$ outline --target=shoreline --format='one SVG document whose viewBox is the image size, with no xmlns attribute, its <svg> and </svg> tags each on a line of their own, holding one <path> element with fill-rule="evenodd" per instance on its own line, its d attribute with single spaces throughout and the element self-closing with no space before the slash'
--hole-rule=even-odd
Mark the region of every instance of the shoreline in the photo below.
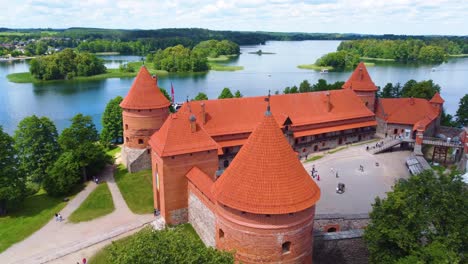
<svg viewBox="0 0 468 264">
<path fill-rule="evenodd" d="M 22 60 L 27 60 L 32 59 L 37 57 L 33 56 L 25 56 L 23 57 L 16 57 L 4 58 L 0 58 L 0 62 L 8 62 Z"/>
</svg>

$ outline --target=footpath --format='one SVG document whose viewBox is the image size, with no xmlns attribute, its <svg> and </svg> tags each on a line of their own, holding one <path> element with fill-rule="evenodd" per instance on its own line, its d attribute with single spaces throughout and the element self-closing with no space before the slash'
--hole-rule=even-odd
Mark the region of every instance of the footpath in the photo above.
<svg viewBox="0 0 468 264">
<path fill-rule="evenodd" d="M 64 217 L 64 221 L 58 222 L 51 216 L 52 220 L 39 230 L 24 240 L 12 246 L 0 255 L 0 263 L 4 264 L 11 263 L 33 264 L 53 262 L 60 263 L 68 262 L 75 263 L 83 258 L 79 252 L 89 248 L 94 248 L 93 252 L 88 251 L 83 257 L 89 258 L 101 247 L 92 247 L 99 244 L 104 245 L 110 243 L 111 239 L 120 237 L 138 230 L 147 224 L 157 219 L 152 214 L 141 215 L 133 214 L 128 207 L 123 198 L 113 176 L 113 166 L 108 165 L 99 178 L 107 182 L 113 198 L 115 209 L 112 213 L 96 219 L 87 222 L 73 223 L 68 222 L 67 218 L 71 215 L 96 187 L 97 185 L 91 182 L 73 199 L 68 204 L 60 213 Z M 67 256 L 75 255 L 80 257 L 69 261 L 64 261 Z"/>
</svg>

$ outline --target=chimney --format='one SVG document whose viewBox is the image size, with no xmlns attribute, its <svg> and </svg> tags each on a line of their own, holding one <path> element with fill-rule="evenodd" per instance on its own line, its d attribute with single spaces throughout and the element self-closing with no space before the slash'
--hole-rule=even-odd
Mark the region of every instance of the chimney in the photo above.
<svg viewBox="0 0 468 264">
<path fill-rule="evenodd" d="M 191 114 L 189 118 L 191 130 L 192 134 L 193 133 L 197 131 L 196 123 L 196 119 L 195 115 Z"/>
<path fill-rule="evenodd" d="M 331 110 L 332 104 L 331 106 L 330 92 L 328 91 L 326 92 L 327 102 L 327 112 L 330 112 Z"/>
<path fill-rule="evenodd" d="M 414 105 L 415 102 L 413 97 L 410 97 L 410 105 Z"/>
<path fill-rule="evenodd" d="M 202 116 L 202 123 L 203 125 L 206 124 L 206 116 L 205 103 L 202 102 L 201 104 L 202 114 L 201 112 Z"/>
</svg>

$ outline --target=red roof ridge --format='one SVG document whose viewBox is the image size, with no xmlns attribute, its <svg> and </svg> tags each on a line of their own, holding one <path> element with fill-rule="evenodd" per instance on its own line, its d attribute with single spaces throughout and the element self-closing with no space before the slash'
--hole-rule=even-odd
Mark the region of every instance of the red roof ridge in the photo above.
<svg viewBox="0 0 468 264">
<path fill-rule="evenodd" d="M 439 92 L 436 92 L 432 98 L 429 102 L 439 104 L 443 104 L 445 102 L 443 98 L 440 96 Z"/>
<path fill-rule="evenodd" d="M 320 189 L 304 168 L 286 139 L 274 118 L 268 110 L 261 123 L 257 126 L 225 172 L 221 176 L 214 184 L 212 191 L 217 202 L 238 210 L 259 214 L 282 214 L 298 212 L 314 206 L 320 197 Z"/>
<path fill-rule="evenodd" d="M 211 177 L 210 177 L 204 172 L 198 168 L 199 167 L 193 166 L 186 175 L 189 181 L 193 183 L 195 187 L 199 189 L 207 198 L 213 202 L 215 201 L 211 190 L 213 183 L 214 183 Z"/>
<path fill-rule="evenodd" d="M 166 98 L 159 88 L 157 84 L 157 77 L 153 78 L 145 66 L 142 66 L 135 79 L 127 95 L 121 103 L 120 105 L 122 108 L 133 109 L 154 109 L 168 107 L 170 104 L 169 100 Z"/>
<path fill-rule="evenodd" d="M 176 114 L 171 114 L 165 121 L 160 129 L 152 135 L 149 142 L 152 147 L 160 157 L 170 156 L 203 151 L 212 150 L 218 150 L 219 146 L 208 134 L 204 128 L 196 120 L 190 121 L 191 113 L 185 112 L 179 112 Z M 194 122 L 195 130 L 192 131 L 191 126 L 191 122 Z"/>
<path fill-rule="evenodd" d="M 347 89 L 349 89 L 357 91 L 376 91 L 378 90 L 371 78 L 364 63 L 365 62 L 360 62 L 355 69 L 348 80 L 343 84 L 342 88 Z"/>
</svg>

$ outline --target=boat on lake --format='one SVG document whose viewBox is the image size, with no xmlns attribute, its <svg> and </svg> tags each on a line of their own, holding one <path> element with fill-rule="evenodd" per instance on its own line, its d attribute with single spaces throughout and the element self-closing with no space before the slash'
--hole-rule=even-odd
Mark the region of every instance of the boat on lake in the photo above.
<svg viewBox="0 0 468 264">
<path fill-rule="evenodd" d="M 328 69 L 323 69 L 319 72 L 322 74 L 324 74 L 328 73 Z"/>
</svg>

